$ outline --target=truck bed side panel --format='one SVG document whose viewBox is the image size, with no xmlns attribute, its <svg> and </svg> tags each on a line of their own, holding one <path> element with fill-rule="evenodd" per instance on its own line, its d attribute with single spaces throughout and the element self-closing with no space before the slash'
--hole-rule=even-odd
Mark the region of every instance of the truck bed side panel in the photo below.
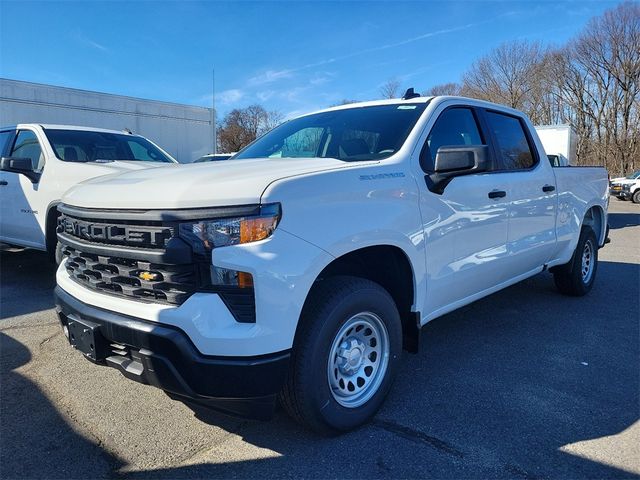
<svg viewBox="0 0 640 480">
<path fill-rule="evenodd" d="M 606 170 L 600 167 L 560 167 L 553 169 L 555 174 L 558 194 L 558 213 L 556 222 L 558 243 L 556 253 L 548 266 L 563 264 L 569 261 L 576 246 L 583 221 L 588 210 L 596 205 L 599 209 L 601 214 L 600 223 L 603 227 L 597 233 L 600 246 L 605 242 L 607 220 L 606 215 L 608 204 L 608 182 Z"/>
</svg>

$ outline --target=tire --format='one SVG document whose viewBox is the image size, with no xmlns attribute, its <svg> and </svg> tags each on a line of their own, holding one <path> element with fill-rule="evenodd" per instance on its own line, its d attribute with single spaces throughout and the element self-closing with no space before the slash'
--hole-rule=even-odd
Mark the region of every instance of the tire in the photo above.
<svg viewBox="0 0 640 480">
<path fill-rule="evenodd" d="M 299 330 L 296 336 L 288 377 L 280 396 L 281 403 L 290 416 L 303 425 L 319 434 L 335 434 L 353 429 L 369 421 L 380 407 L 392 385 L 400 361 L 402 348 L 402 330 L 400 318 L 395 302 L 386 290 L 372 281 L 355 277 L 337 276 L 319 282 L 313 289 L 301 315 Z"/>
<path fill-rule="evenodd" d="M 61 243 L 57 241 L 56 241 L 54 257 L 55 264 L 59 266 L 62 261 L 64 256 L 62 252 L 63 252 L 63 247 Z"/>
<path fill-rule="evenodd" d="M 598 245 L 595 233 L 592 228 L 588 226 L 584 226 L 581 231 L 577 246 L 570 262 L 565 265 L 558 267 L 554 272 L 554 278 L 556 286 L 560 292 L 566 295 L 577 296 L 582 296 L 587 294 L 591 289 L 596 277 L 598 262 Z"/>
<path fill-rule="evenodd" d="M 640 188 L 633 193 L 632 198 L 633 203 L 637 203 L 636 204 L 640 203 Z"/>
<path fill-rule="evenodd" d="M 622 197 L 617 197 L 616 195 L 616 198 L 620 201 L 626 201 L 626 198 Z"/>
</svg>

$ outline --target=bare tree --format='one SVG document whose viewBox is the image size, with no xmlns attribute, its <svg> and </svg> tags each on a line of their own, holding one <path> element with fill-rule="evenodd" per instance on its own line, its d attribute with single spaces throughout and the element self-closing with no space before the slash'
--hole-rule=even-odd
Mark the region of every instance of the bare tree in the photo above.
<svg viewBox="0 0 640 480">
<path fill-rule="evenodd" d="M 462 90 L 466 95 L 507 105 L 514 108 L 522 110 L 531 115 L 536 113 L 534 98 L 539 95 L 542 85 L 541 78 L 544 73 L 543 66 L 546 52 L 539 43 L 532 43 L 524 41 L 516 41 L 503 44 L 475 62 L 463 77 L 463 86 Z"/>
<path fill-rule="evenodd" d="M 238 151 L 253 141 L 264 133 L 273 128 L 282 122 L 283 116 L 280 112 L 274 111 L 269 112 L 259 105 L 252 105 L 243 109 L 235 109 L 227 113 L 217 131 L 217 135 L 219 146 L 219 150 L 223 152 L 234 152 Z"/>
<path fill-rule="evenodd" d="M 580 134 L 579 150 L 584 161 L 605 166 L 615 173 L 626 173 L 639 167 L 640 143 L 640 5 L 632 2 L 625 2 L 599 16 L 592 19 L 580 35 L 572 41 L 559 53 L 560 61 L 556 63 L 556 74 L 559 96 L 569 108 L 570 118 Z"/>
<path fill-rule="evenodd" d="M 449 95 L 458 96 L 462 94 L 462 86 L 457 83 L 452 82 L 448 83 L 440 84 L 434 86 L 427 90 L 422 94 L 425 96 L 438 96 Z"/>
<path fill-rule="evenodd" d="M 356 100 L 344 99 L 339 102 L 335 104 L 332 104 L 331 107 L 346 105 L 359 102 Z"/>
<path fill-rule="evenodd" d="M 399 94 L 400 87 L 400 83 L 396 78 L 390 79 L 384 84 L 380 87 L 379 91 L 382 98 L 387 99 L 397 98 Z"/>
</svg>

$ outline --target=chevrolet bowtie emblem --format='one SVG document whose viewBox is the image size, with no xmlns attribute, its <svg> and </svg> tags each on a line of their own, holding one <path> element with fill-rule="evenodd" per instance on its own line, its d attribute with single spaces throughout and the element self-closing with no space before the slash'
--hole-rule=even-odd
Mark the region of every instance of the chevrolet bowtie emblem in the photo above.
<svg viewBox="0 0 640 480">
<path fill-rule="evenodd" d="M 153 281 L 158 279 L 159 278 L 159 274 L 150 272 L 148 271 L 143 271 L 138 274 L 138 278 L 139 278 L 146 281 Z"/>
</svg>

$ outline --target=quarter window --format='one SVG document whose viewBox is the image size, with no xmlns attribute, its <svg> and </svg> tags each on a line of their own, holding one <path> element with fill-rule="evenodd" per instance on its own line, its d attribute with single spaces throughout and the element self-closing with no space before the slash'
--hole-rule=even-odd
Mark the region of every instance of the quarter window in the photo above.
<svg viewBox="0 0 640 480">
<path fill-rule="evenodd" d="M 486 114 L 489 127 L 492 131 L 497 142 L 497 149 L 502 161 L 503 168 L 509 170 L 527 169 L 532 167 L 536 163 L 521 121 L 519 118 L 495 112 L 488 111 Z"/>
<path fill-rule="evenodd" d="M 32 165 L 32 171 L 40 173 L 44 167 L 44 157 L 42 153 L 41 148 L 34 132 L 27 130 L 23 130 L 18 132 L 11 154 L 12 157 L 30 158 Z"/>
<path fill-rule="evenodd" d="M 421 157 L 422 168 L 426 171 L 433 171 L 436 157 L 439 148 L 446 146 L 483 145 L 483 143 L 474 114 L 469 108 L 452 108 L 445 111 L 438 117 L 427 138 Z"/>
</svg>

